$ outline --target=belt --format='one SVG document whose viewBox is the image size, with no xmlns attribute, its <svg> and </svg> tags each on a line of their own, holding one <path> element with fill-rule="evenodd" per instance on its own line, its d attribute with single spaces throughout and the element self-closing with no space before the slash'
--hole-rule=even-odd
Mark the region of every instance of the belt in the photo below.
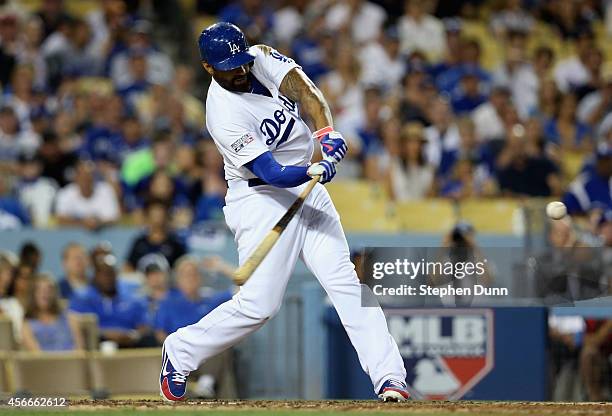
<svg viewBox="0 0 612 416">
<path fill-rule="evenodd" d="M 253 179 L 248 179 L 248 187 L 252 187 L 264 185 L 268 185 L 268 183 L 259 178 L 251 178 Z"/>
</svg>

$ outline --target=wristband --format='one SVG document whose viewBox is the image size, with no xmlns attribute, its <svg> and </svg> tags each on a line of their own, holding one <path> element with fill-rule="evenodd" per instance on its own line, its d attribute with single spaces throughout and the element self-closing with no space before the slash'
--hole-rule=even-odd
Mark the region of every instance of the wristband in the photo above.
<svg viewBox="0 0 612 416">
<path fill-rule="evenodd" d="M 329 126 L 323 128 L 318 130 L 312 134 L 312 137 L 317 140 L 320 141 L 322 137 L 334 131 L 333 127 Z"/>
</svg>

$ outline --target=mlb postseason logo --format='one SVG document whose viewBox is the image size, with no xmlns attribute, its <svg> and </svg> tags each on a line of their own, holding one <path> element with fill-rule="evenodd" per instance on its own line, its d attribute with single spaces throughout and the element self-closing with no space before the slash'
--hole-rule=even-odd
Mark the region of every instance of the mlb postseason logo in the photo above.
<svg viewBox="0 0 612 416">
<path fill-rule="evenodd" d="M 232 149 L 237 153 L 247 145 L 252 142 L 253 142 L 254 138 L 252 134 L 250 133 L 246 133 L 237 140 L 231 144 Z"/>
<path fill-rule="evenodd" d="M 458 399 L 463 396 L 493 369 L 494 361 L 493 336 L 493 314 L 491 310 L 460 309 L 440 310 L 403 310 L 386 310 L 390 333 L 397 342 L 407 370 L 406 382 L 413 398 L 429 400 L 449 400 Z"/>
</svg>

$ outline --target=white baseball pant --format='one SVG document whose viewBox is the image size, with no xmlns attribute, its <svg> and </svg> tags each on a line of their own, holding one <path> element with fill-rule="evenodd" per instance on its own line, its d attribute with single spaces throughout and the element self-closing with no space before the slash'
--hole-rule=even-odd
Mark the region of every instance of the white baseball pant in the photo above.
<svg viewBox="0 0 612 416">
<path fill-rule="evenodd" d="M 320 282 L 335 307 L 358 356 L 362 368 L 370 377 L 376 393 L 388 378 L 405 380 L 406 372 L 396 344 L 388 331 L 384 314 L 379 307 L 361 307 L 361 286 L 351 262 L 349 250 L 337 212 L 325 187 L 317 184 L 296 216 L 292 219 L 274 247 L 249 279 L 232 299 L 218 307 L 196 323 L 180 329 L 166 338 L 165 349 L 174 367 L 182 373 L 194 371 L 207 359 L 230 347 L 260 327 L 280 309 L 287 283 L 299 256 Z M 246 181 L 230 181 L 224 212 L 227 224 L 234 234 L 238 248 L 239 262 L 243 263 L 294 201 L 306 184 L 288 190 L 266 185 L 249 188 Z"/>
</svg>

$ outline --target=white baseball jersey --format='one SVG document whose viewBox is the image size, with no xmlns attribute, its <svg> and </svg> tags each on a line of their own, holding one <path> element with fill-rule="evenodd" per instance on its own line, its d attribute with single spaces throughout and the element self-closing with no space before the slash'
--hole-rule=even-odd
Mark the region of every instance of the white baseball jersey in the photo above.
<svg viewBox="0 0 612 416">
<path fill-rule="evenodd" d="M 244 165 L 266 151 L 271 151 L 275 159 L 282 165 L 306 166 L 310 162 L 314 148 L 314 144 L 310 130 L 301 118 L 297 104 L 281 94 L 279 90 L 282 80 L 291 69 L 300 67 L 292 60 L 272 49 L 268 53 L 258 46 L 253 46 L 248 50 L 256 56 L 251 73 L 271 93 L 272 97 L 251 93 L 239 93 L 226 90 L 213 80 L 207 94 L 206 107 L 206 126 L 224 159 L 226 180 L 241 178 L 247 179 L 256 177 Z"/>
</svg>

